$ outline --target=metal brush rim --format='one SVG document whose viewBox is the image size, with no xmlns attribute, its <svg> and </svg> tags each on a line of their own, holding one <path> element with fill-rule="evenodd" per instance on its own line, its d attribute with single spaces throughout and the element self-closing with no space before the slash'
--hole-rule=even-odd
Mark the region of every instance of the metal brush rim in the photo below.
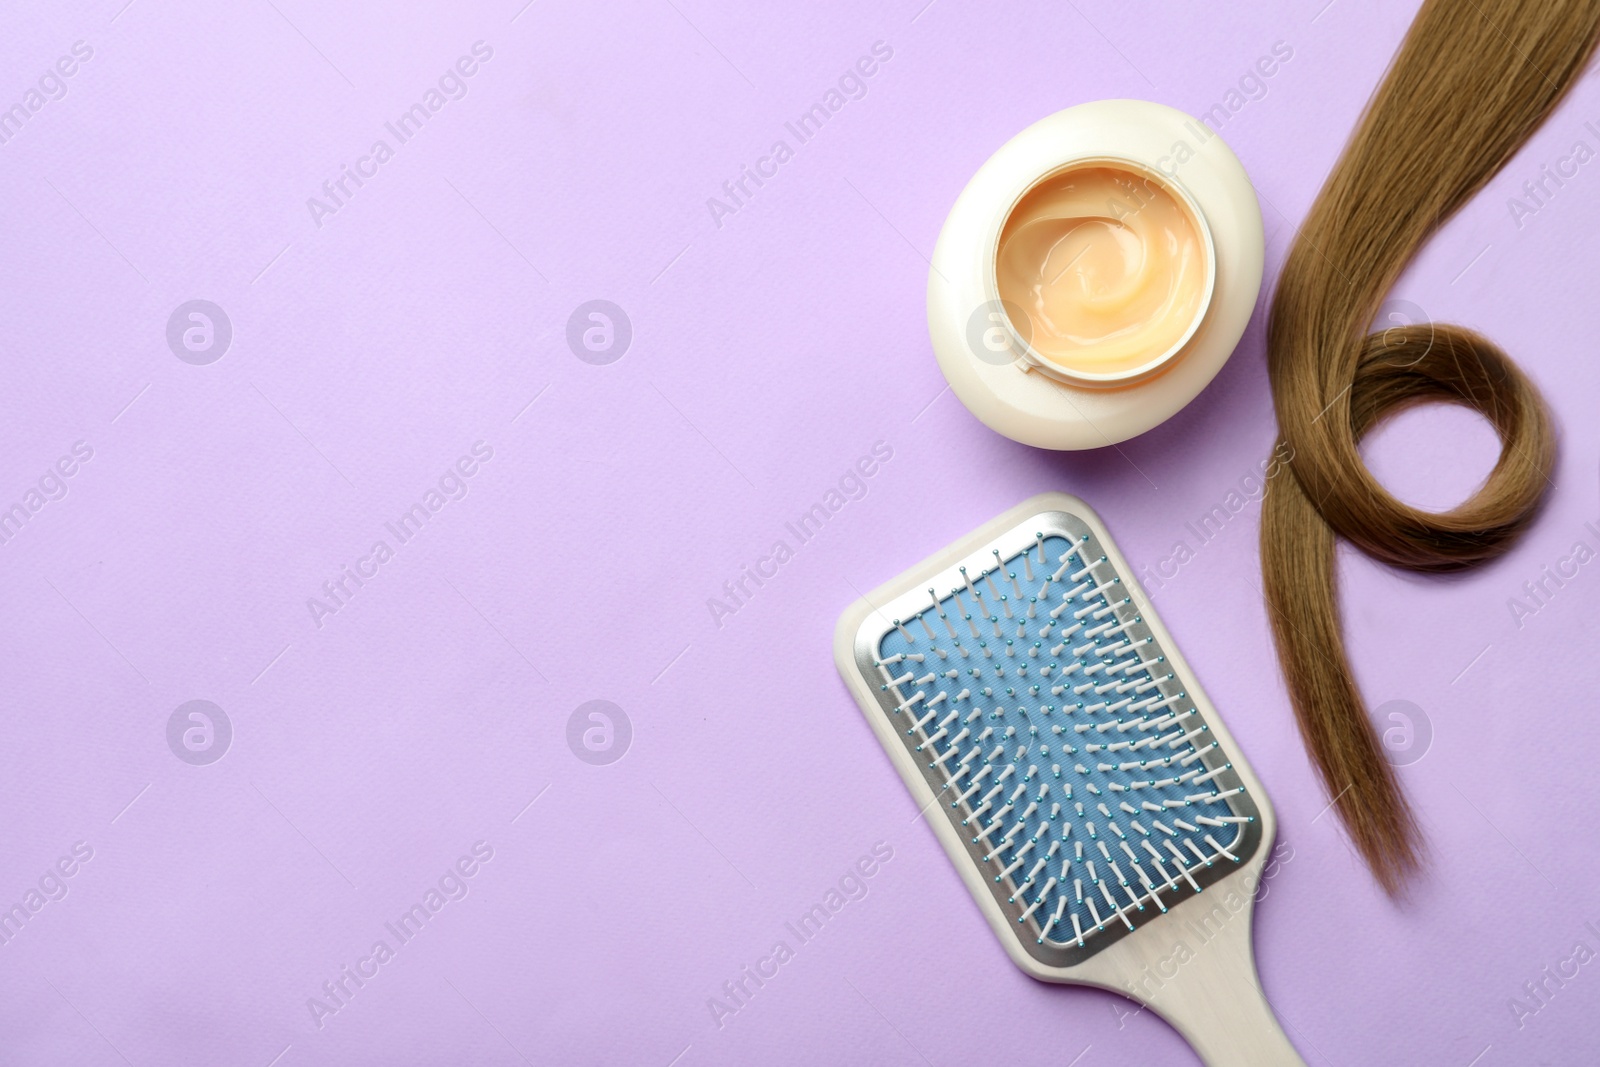
<svg viewBox="0 0 1600 1067">
<path fill-rule="evenodd" d="M 881 690 L 876 667 L 880 643 L 896 627 L 892 620 L 909 620 L 923 612 L 926 586 L 951 588 L 961 583 L 961 567 L 980 573 L 993 567 L 992 549 L 999 549 L 1001 560 L 1007 561 L 1036 544 L 1036 533 L 1084 543 L 1089 558 L 1105 557 L 1095 565 L 1110 567 L 1130 592 L 1130 600 L 1116 607 L 1116 619 L 1125 624 L 1135 619 L 1127 636 L 1150 639 L 1151 658 L 1163 657 L 1174 675 L 1157 689 L 1166 697 L 1183 693 L 1202 725 L 1214 725 L 1197 693 L 1202 692 L 1186 665 L 1176 658 L 1148 621 L 1155 613 L 1132 578 L 1117 567 L 1094 526 L 1070 512 L 1049 509 L 1019 523 L 949 566 L 919 575 L 906 589 L 868 615 L 857 631 L 852 645 L 855 667 L 872 692 L 880 712 L 893 723 L 893 710 L 901 699 L 896 688 Z M 997 884 L 986 872 L 981 850 L 960 822 L 961 811 L 939 803 L 975 869 L 984 873 L 983 879 L 1019 945 L 1032 958 L 1051 968 L 1069 968 L 1082 964 L 1121 939 L 1167 917 L 1158 910 L 1130 929 L 1113 915 L 1099 928 L 1087 933 L 1081 947 L 1075 939 L 1038 941 L 1039 925 L 1036 919 L 1018 923 L 1023 904 L 1007 900 L 1016 887 L 1010 878 Z M 1230 847 L 1237 862 L 1220 857 L 1209 866 L 1189 868 L 1201 891 L 1247 865 L 1263 844 L 1263 818 L 1251 792 L 1247 789 L 1224 800 L 1233 815 L 1248 817 Z M 919 769 L 931 800 L 938 800 L 946 785 L 939 773 L 915 752 L 915 741 L 895 729 Z M 1242 762 L 1238 754 L 1226 751 L 1219 735 L 1217 746 L 1200 759 L 1207 772 Z M 1168 910 L 1198 894 L 1181 879 L 1170 889 L 1159 890 Z M 1221 791 L 1246 784 L 1231 768 L 1214 780 Z M 1155 908 L 1145 893 L 1147 911 Z"/>
</svg>

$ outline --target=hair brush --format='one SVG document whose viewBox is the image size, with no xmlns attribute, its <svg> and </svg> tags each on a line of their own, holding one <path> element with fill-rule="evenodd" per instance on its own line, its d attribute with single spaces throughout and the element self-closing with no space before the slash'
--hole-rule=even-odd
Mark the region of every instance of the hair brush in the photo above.
<svg viewBox="0 0 1600 1067">
<path fill-rule="evenodd" d="M 986 919 L 1017 966 L 1038 980 L 1099 986 L 1136 999 L 1166 1018 L 1211 1066 L 1302 1064 L 1262 993 L 1252 955 L 1251 920 L 1255 894 L 1276 827 L 1268 798 L 1093 511 L 1073 496 L 1051 493 L 1032 498 L 850 606 L 837 625 L 834 656 L 842 676 Z"/>
</svg>

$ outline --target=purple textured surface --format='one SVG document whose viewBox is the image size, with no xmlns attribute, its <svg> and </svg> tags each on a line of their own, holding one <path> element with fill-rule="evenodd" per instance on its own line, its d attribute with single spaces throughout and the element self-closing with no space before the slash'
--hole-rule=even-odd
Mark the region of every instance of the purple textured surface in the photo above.
<svg viewBox="0 0 1600 1067">
<path fill-rule="evenodd" d="M 1221 377 L 1175 420 L 1112 451 L 1050 455 L 998 439 L 944 392 L 923 328 L 926 257 L 955 194 L 996 146 L 1046 113 L 1094 98 L 1138 96 L 1213 115 L 1259 187 L 1268 236 L 1267 282 L 1413 12 L 1374 0 L 1235 5 L 821 3 L 758 11 L 699 0 L 363 5 L 98 0 L 6 12 L 0 41 L 0 188 L 1 496 L 0 586 L 7 728 L 0 778 L 0 918 L 0 1062 L 21 1064 L 834 1063 L 1193 1063 L 1176 1034 L 1114 995 L 1031 982 L 1004 957 L 836 676 L 829 649 L 835 617 L 856 596 L 1033 492 L 1064 488 L 1100 509 L 1272 795 L 1286 849 L 1256 915 L 1257 957 L 1268 994 L 1310 1064 L 1593 1063 L 1600 993 L 1595 805 L 1595 598 L 1600 540 L 1593 236 L 1600 221 L 1600 164 L 1585 162 L 1518 211 L 1508 201 L 1583 143 L 1600 150 L 1600 90 L 1591 78 L 1413 266 L 1394 295 L 1502 341 L 1547 392 L 1563 437 L 1548 510 L 1507 559 L 1455 580 L 1424 580 L 1342 554 L 1350 648 L 1371 704 L 1408 700 L 1431 721 L 1431 746 L 1401 773 L 1432 843 L 1432 867 L 1404 905 L 1385 899 L 1349 850 L 1294 733 L 1260 603 L 1256 503 L 1226 509 L 1273 442 L 1261 310 Z M 1493 461 L 1494 441 L 1472 416 L 1424 411 L 1387 427 L 1369 447 L 1376 468 L 1410 499 L 1442 506 L 1467 494 Z M 595 298 L 623 308 L 633 335 L 620 360 L 596 365 L 568 346 L 568 316 Z M 893 855 L 808 942 L 786 929 L 876 845 Z M 567 741 L 575 708 L 612 700 L 632 725 L 595 766 Z M 233 338 L 204 352 L 168 344 L 168 318 L 196 298 L 223 308 Z M 233 726 L 185 747 L 168 720 L 189 700 L 212 701 Z M 782 942 L 786 959 L 741 1005 L 723 990 Z M 836 489 L 840 507 L 804 544 L 785 526 Z M 839 88 L 838 110 L 803 144 L 786 125 Z M 758 164 L 772 174 L 724 215 L 707 202 Z M 749 565 L 770 575 L 734 601 L 725 590 Z M 1265 79 L 1250 73 L 1278 42 L 1293 53 Z M 1230 518 L 1203 540 L 1190 525 L 1219 504 Z M 423 105 L 404 141 L 385 125 Z M 390 530 L 418 502 L 420 533 Z M 843 478 L 878 447 L 871 479 Z M 420 933 L 391 928 L 418 903 Z"/>
</svg>

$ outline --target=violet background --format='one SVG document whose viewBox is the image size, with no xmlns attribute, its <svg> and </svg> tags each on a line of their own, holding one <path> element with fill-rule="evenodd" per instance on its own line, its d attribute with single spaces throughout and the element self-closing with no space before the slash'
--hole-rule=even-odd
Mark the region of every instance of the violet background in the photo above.
<svg viewBox="0 0 1600 1067">
<path fill-rule="evenodd" d="M 1294 232 L 1415 9 L 1371 0 L 1261 4 L 820 3 L 758 9 L 702 0 L 345 4 L 99 0 L 7 11 L 0 34 L 0 103 L 14 102 L 78 39 L 95 54 L 0 153 L 1 497 L 9 505 L 79 439 L 95 455 L 0 553 L 6 742 L 0 749 L 0 904 L 10 905 L 79 840 L 95 854 L 0 952 L 0 1062 L 9 1064 L 838 1063 L 1183 1064 L 1194 1058 L 1172 1030 L 1113 995 L 1033 983 L 1005 958 L 834 673 L 831 628 L 847 602 L 1030 494 L 1064 488 L 1093 503 L 1136 565 L 1155 564 L 1268 453 L 1274 433 L 1263 359 L 1264 305 L 1220 377 L 1175 420 L 1114 450 L 1052 455 L 997 438 L 943 389 L 924 329 L 925 260 L 953 198 L 992 150 L 1038 117 L 1086 100 L 1129 95 L 1205 112 L 1281 40 L 1294 54 L 1222 130 L 1262 194 L 1269 288 Z M 1394 294 L 1499 339 L 1546 391 L 1562 435 L 1548 510 L 1505 560 L 1452 580 L 1422 579 L 1342 554 L 1351 656 L 1370 701 L 1412 700 L 1432 719 L 1432 749 L 1401 773 L 1433 846 L 1433 867 L 1402 906 L 1383 897 L 1347 845 L 1294 733 L 1261 606 L 1253 503 L 1152 595 L 1269 790 L 1291 851 L 1256 912 L 1257 957 L 1265 988 L 1309 1064 L 1593 1063 L 1600 985 L 1591 963 L 1519 1028 L 1508 1001 L 1600 924 L 1593 836 L 1596 565 L 1518 627 L 1507 601 L 1581 539 L 1598 546 L 1594 252 L 1600 173 L 1591 163 L 1518 228 L 1506 201 L 1600 119 L 1600 88 L 1587 76 L 1544 129 L 1425 250 Z M 1408 499 L 1443 507 L 1467 495 L 1493 462 L 1496 440 L 1474 415 L 1429 409 L 1387 426 L 1368 447 L 1376 471 Z M 336 214 L 314 227 L 306 201 L 480 39 L 494 58 Z M 338 614 L 315 627 L 306 604 L 479 439 L 495 456 Z M 720 1029 L 706 1005 L 879 840 L 895 853 L 853 902 Z M 306 1005 L 479 839 L 495 857 L 320 1030 Z M 745 208 L 716 227 L 705 202 L 758 157 L 877 40 L 894 55 Z M 879 440 L 894 458 L 720 629 L 706 605 Z M 224 707 L 236 734 L 219 763 L 190 767 L 166 747 L 167 717 L 191 698 Z M 233 346 L 209 367 L 179 362 L 164 340 L 172 309 L 200 297 L 226 309 Z M 621 361 L 593 367 L 567 349 L 568 314 L 595 297 L 624 307 L 635 335 Z M 619 763 L 591 767 L 567 748 L 567 716 L 597 697 L 624 708 L 635 736 Z"/>
</svg>

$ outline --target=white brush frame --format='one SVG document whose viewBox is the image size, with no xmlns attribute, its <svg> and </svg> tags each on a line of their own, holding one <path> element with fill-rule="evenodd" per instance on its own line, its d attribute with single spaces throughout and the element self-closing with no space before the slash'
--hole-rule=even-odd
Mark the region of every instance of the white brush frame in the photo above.
<svg viewBox="0 0 1600 1067">
<path fill-rule="evenodd" d="M 935 577 L 987 552 L 989 545 L 1044 513 L 1063 512 L 1077 517 L 1093 531 L 1177 675 L 1252 798 L 1260 820 L 1262 841 L 1250 857 L 1206 887 L 1072 966 L 1052 967 L 1029 955 L 949 818 L 927 819 L 977 905 L 1015 964 L 1032 977 L 1047 982 L 1090 985 L 1116 992 L 1145 1004 L 1172 1024 L 1210 1067 L 1272 1067 L 1304 1063 L 1285 1035 L 1263 993 L 1254 965 L 1251 930 L 1256 891 L 1275 836 L 1276 819 L 1266 792 L 1158 616 L 1099 516 L 1081 500 L 1065 493 L 1046 493 L 1029 499 L 852 604 L 839 619 L 834 640 L 835 661 L 841 675 L 920 810 L 939 799 L 883 711 L 875 686 L 878 681 L 863 674 L 856 655 L 862 634 L 880 635 L 893 621 L 876 607 L 926 588 Z M 1214 918 L 1219 906 L 1224 916 L 1213 933 L 1204 921 Z M 1208 941 L 1194 945 L 1196 927 L 1211 932 Z"/>
</svg>

